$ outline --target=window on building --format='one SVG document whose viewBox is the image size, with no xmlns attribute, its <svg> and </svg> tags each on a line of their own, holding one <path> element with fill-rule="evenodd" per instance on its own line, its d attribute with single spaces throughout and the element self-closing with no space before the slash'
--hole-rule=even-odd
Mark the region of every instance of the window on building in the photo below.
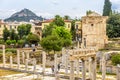
<svg viewBox="0 0 120 80">
<path fill-rule="evenodd" d="M 4 29 L 6 26 L 7 25 L 4 25 Z"/>
<path fill-rule="evenodd" d="M 78 30 L 78 23 L 76 26 L 76 30 Z"/>
<path fill-rule="evenodd" d="M 12 30 L 12 26 L 10 24 L 10 30 Z"/>
<path fill-rule="evenodd" d="M 91 26 L 94 26 L 94 24 L 91 24 Z"/>
<path fill-rule="evenodd" d="M 68 24 L 68 28 L 70 28 L 70 24 Z"/>
<path fill-rule="evenodd" d="M 16 29 L 16 26 L 13 27 Z"/>
</svg>

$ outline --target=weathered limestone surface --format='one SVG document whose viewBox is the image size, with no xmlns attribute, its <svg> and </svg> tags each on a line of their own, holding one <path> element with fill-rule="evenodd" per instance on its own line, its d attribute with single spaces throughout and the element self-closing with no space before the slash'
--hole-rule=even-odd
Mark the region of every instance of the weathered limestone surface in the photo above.
<svg viewBox="0 0 120 80">
<path fill-rule="evenodd" d="M 43 71 L 42 69 L 43 75 L 45 73 L 45 69 L 46 61 L 46 54 L 43 50 L 42 55 L 42 59 Z"/>
<path fill-rule="evenodd" d="M 82 80 L 86 80 L 86 71 L 85 60 L 82 60 Z"/>
<path fill-rule="evenodd" d="M 105 54 L 103 54 L 102 61 L 102 80 L 105 80 L 106 74 L 106 63 Z"/>
<path fill-rule="evenodd" d="M 117 80 L 120 80 L 120 65 L 117 65 L 117 71 L 116 69 L 117 73 Z"/>
<path fill-rule="evenodd" d="M 20 52 L 21 51 L 17 50 L 17 69 L 20 69 Z"/>
<path fill-rule="evenodd" d="M 13 60 L 11 55 L 10 57 L 10 68 L 14 67 L 13 66 Z"/>
<path fill-rule="evenodd" d="M 24 65 L 25 61 L 25 54 L 23 50 L 22 55 L 22 62 Z"/>
<path fill-rule="evenodd" d="M 5 53 L 5 45 L 3 45 L 3 66 L 4 68 L 6 64 Z"/>
<path fill-rule="evenodd" d="M 28 59 L 25 59 L 25 70 L 28 71 Z"/>
<path fill-rule="evenodd" d="M 70 80 L 75 80 L 74 77 L 74 61 L 70 61 Z"/>
</svg>

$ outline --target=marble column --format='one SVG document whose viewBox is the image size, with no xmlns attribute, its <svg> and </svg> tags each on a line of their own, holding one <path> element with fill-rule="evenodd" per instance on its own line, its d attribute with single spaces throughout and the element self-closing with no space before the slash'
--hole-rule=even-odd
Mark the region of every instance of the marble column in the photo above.
<svg viewBox="0 0 120 80">
<path fill-rule="evenodd" d="M 57 61 L 57 54 L 54 54 L 54 71 L 56 75 L 57 69 L 58 71 L 58 67 L 57 64 L 58 66 Z"/>
<path fill-rule="evenodd" d="M 13 60 L 11 55 L 10 57 L 10 68 L 14 67 L 13 66 Z"/>
<path fill-rule="evenodd" d="M 76 62 L 76 72 L 79 76 L 80 67 L 79 63 L 79 59 L 77 59 Z"/>
<path fill-rule="evenodd" d="M 91 57 L 89 57 L 89 58 L 89 79 L 92 80 L 92 63 L 91 65 L 92 61 Z"/>
<path fill-rule="evenodd" d="M 28 59 L 25 59 L 25 70 L 28 71 Z"/>
<path fill-rule="evenodd" d="M 117 70 L 116 68 L 117 74 L 117 80 L 120 80 L 120 65 L 117 65 Z"/>
<path fill-rule="evenodd" d="M 27 59 L 29 59 L 29 52 L 26 53 Z"/>
<path fill-rule="evenodd" d="M 102 59 L 102 80 L 105 80 L 106 74 L 106 63 L 105 54 L 103 54 Z"/>
<path fill-rule="evenodd" d="M 74 61 L 70 61 L 70 80 L 75 80 L 74 75 Z"/>
<path fill-rule="evenodd" d="M 91 59 L 91 75 L 90 73 L 91 77 L 90 75 L 91 79 L 92 80 L 96 80 L 96 60 L 93 56 Z"/>
<path fill-rule="evenodd" d="M 66 50 L 65 59 L 65 73 L 68 74 L 68 55 Z"/>
<path fill-rule="evenodd" d="M 17 50 L 17 69 L 20 69 L 20 52 L 21 51 Z"/>
<path fill-rule="evenodd" d="M 82 59 L 82 80 L 86 80 L 86 71 L 85 60 Z"/>
<path fill-rule="evenodd" d="M 46 54 L 43 50 L 42 55 L 42 64 L 43 70 L 42 68 L 43 75 L 45 72 L 46 60 Z"/>
<path fill-rule="evenodd" d="M 36 59 L 34 57 L 33 62 L 33 66 L 34 66 L 33 70 L 35 73 L 36 69 Z"/>
<path fill-rule="evenodd" d="M 58 65 L 57 54 L 54 54 L 54 70 L 55 76 L 55 80 L 59 80 L 58 73 Z"/>
<path fill-rule="evenodd" d="M 102 58 L 100 58 L 99 68 L 99 72 L 103 71 L 102 70 Z"/>
<path fill-rule="evenodd" d="M 65 51 L 63 47 L 62 50 L 62 65 L 65 65 Z"/>
<path fill-rule="evenodd" d="M 24 65 L 25 61 L 25 54 L 23 50 L 22 55 L 22 62 Z"/>
<path fill-rule="evenodd" d="M 80 44 L 78 40 L 77 42 L 77 47 L 79 50 L 79 44 Z"/>
<path fill-rule="evenodd" d="M 5 45 L 3 45 L 3 66 L 4 68 L 6 64 L 5 53 Z"/>
</svg>

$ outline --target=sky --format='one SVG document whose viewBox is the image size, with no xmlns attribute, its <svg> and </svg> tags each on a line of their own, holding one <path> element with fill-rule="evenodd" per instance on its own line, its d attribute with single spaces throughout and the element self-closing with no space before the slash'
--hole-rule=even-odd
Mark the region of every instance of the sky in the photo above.
<svg viewBox="0 0 120 80">
<path fill-rule="evenodd" d="M 29 9 L 30 10 L 37 14 L 39 16 L 43 16 L 45 18 L 51 18 L 55 16 L 56 15 L 62 15 L 60 16 L 68 15 L 72 18 L 80 18 L 81 16 L 85 16 L 87 10 L 91 10 L 96 12 L 100 14 L 102 14 L 104 2 L 104 0 L 0 0 L 0 19 L 4 19 L 9 17 L 14 13 L 19 11 L 25 8 Z M 119 11 L 120 9 L 120 0 L 111 0 L 112 4 L 112 8 Z"/>
</svg>

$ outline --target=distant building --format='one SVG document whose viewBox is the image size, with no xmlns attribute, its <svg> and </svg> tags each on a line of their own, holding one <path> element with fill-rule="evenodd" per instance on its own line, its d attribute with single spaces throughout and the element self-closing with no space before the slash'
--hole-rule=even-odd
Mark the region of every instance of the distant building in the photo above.
<svg viewBox="0 0 120 80">
<path fill-rule="evenodd" d="M 8 26 L 3 20 L 0 20 L 0 38 L 2 38 L 4 28 Z"/>
<path fill-rule="evenodd" d="M 94 12 L 86 16 L 83 16 L 81 20 L 81 21 L 78 22 L 77 20 L 75 28 L 77 29 L 76 32 L 80 31 L 79 32 L 79 35 L 82 35 L 80 36 L 81 42 L 81 47 L 87 47 L 85 48 L 90 47 L 94 47 L 98 49 L 104 48 L 105 44 L 108 42 L 108 38 L 106 34 L 106 20 L 109 18 L 105 16 L 102 16 Z"/>
<path fill-rule="evenodd" d="M 46 20 L 42 22 L 42 29 L 49 25 L 52 21 L 53 23 L 53 19 L 49 19 L 51 20 Z M 64 20 L 65 24 L 65 28 L 69 30 L 70 32 L 71 26 L 71 20 Z"/>
</svg>

